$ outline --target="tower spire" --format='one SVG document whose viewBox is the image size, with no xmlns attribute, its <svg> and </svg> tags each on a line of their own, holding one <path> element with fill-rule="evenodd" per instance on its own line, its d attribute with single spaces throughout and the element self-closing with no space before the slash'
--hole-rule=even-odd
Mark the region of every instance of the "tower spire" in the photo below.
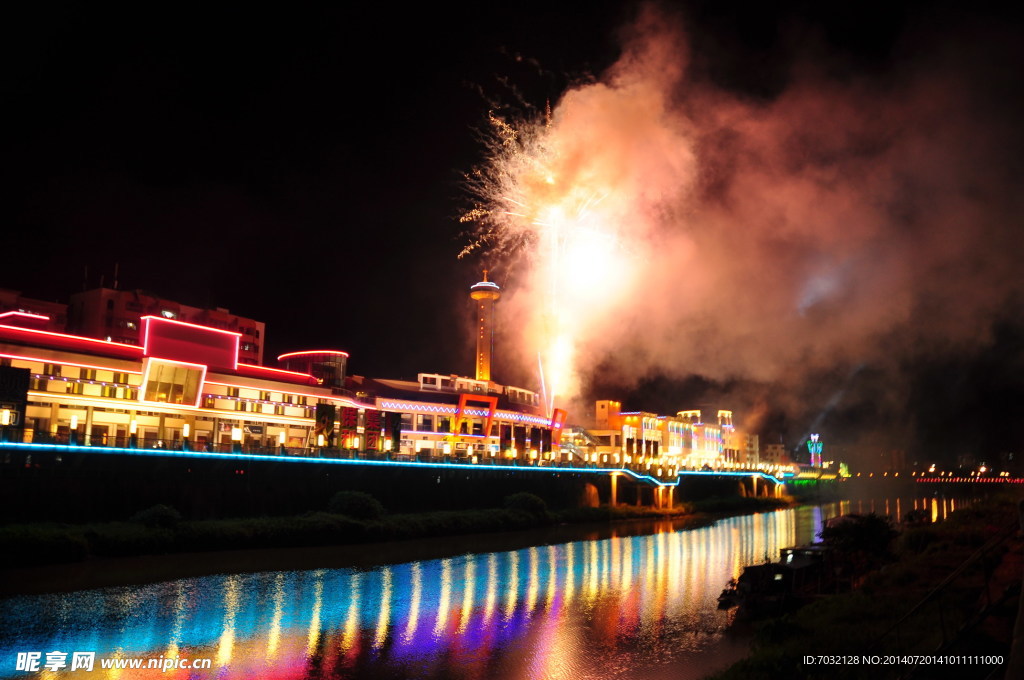
<svg viewBox="0 0 1024 680">
<path fill-rule="evenodd" d="M 491 357 L 493 346 L 493 303 L 500 298 L 500 289 L 498 285 L 488 280 L 488 269 L 483 269 L 483 280 L 470 288 L 470 296 L 476 304 L 475 308 L 477 335 L 475 364 L 477 380 L 491 380 Z"/>
</svg>

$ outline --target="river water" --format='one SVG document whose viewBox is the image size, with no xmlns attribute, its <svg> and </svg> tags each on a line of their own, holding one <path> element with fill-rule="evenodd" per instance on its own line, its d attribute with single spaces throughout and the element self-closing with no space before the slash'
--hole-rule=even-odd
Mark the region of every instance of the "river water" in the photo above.
<svg viewBox="0 0 1024 680">
<path fill-rule="evenodd" d="M 940 520 L 957 506 L 956 501 L 923 500 L 834 503 L 724 519 L 700 529 L 677 530 L 671 522 L 650 522 L 647 535 L 630 535 L 363 568 L 212 575 L 147 585 L 9 598 L 0 601 L 0 677 L 217 679 L 452 678 L 471 680 L 550 678 L 698 679 L 746 655 L 749 638 L 730 631 L 731 613 L 717 610 L 717 597 L 728 580 L 738 576 L 745 565 L 778 558 L 779 548 L 813 541 L 825 520 L 843 513 L 872 511 L 898 516 L 922 506 Z M 134 663 L 168 665 L 168 670 L 102 670 L 102 664 Z M 171 668 L 174 659 L 209 664 L 209 669 Z M 82 664 L 93 654 L 93 671 L 71 670 L 77 651 Z"/>
</svg>

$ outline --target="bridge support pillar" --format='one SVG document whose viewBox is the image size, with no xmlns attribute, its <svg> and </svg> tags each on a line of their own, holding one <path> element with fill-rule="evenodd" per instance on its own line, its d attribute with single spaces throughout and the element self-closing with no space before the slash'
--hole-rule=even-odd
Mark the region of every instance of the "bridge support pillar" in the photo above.
<svg viewBox="0 0 1024 680">
<path fill-rule="evenodd" d="M 612 473 L 610 483 L 610 497 L 609 504 L 614 507 L 617 502 L 617 483 L 618 473 Z"/>
<path fill-rule="evenodd" d="M 667 487 L 668 494 L 667 503 L 667 508 L 671 510 L 674 506 L 674 493 L 675 487 L 669 486 L 671 487 Z"/>
</svg>

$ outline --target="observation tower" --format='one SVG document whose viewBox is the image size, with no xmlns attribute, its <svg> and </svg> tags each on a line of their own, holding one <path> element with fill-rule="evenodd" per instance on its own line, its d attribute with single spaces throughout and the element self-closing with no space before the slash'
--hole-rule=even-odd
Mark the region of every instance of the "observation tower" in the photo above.
<svg viewBox="0 0 1024 680">
<path fill-rule="evenodd" d="M 470 296 L 476 303 L 477 332 L 476 353 L 476 380 L 489 380 L 491 376 L 491 358 L 493 343 L 493 303 L 500 298 L 500 289 L 498 285 L 487 280 L 488 270 L 484 269 L 483 274 L 483 281 L 477 283 L 470 288 Z"/>
</svg>

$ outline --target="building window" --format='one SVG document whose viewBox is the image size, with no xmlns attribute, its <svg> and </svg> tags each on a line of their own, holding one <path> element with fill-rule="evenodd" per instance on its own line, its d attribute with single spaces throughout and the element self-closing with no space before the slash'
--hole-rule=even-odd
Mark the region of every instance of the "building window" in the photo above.
<svg viewBox="0 0 1024 680">
<path fill-rule="evenodd" d="M 146 381 L 143 387 L 144 401 L 177 404 L 188 404 L 193 405 L 197 403 L 204 373 L 203 369 L 184 365 L 168 363 L 156 360 L 150 359 L 146 371 Z"/>
<path fill-rule="evenodd" d="M 239 388 L 235 387 L 230 387 L 230 385 L 227 389 L 227 396 L 236 398 L 239 397 Z"/>
<path fill-rule="evenodd" d="M 434 418 L 430 415 L 417 415 L 416 422 L 416 431 L 434 431 Z"/>
<path fill-rule="evenodd" d="M 58 364 L 50 364 L 48 363 L 44 365 L 43 373 L 47 375 L 61 377 L 61 371 L 62 367 Z"/>
</svg>

